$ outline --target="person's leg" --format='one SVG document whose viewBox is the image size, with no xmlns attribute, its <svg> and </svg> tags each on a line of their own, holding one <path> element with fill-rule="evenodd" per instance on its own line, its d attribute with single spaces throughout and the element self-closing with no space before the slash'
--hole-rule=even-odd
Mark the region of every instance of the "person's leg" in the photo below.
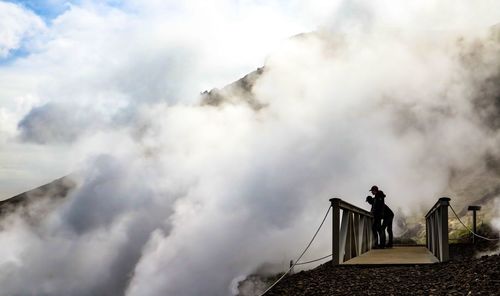
<svg viewBox="0 0 500 296">
<path fill-rule="evenodd" d="M 376 237 L 375 244 L 376 247 L 383 247 L 383 245 L 385 242 L 385 236 L 382 236 L 381 230 L 382 228 L 382 219 L 377 217 L 376 216 L 373 220 L 373 229 L 375 237 Z"/>
<path fill-rule="evenodd" d="M 393 232 L 392 230 L 393 218 L 392 216 L 389 220 L 388 218 L 387 224 L 388 240 L 388 246 L 391 247 L 393 246 Z"/>
<path fill-rule="evenodd" d="M 379 246 L 378 232 L 377 223 L 377 219 L 374 219 L 374 221 L 372 225 L 372 231 L 374 246 L 377 247 Z"/>
<path fill-rule="evenodd" d="M 383 248 L 385 247 L 386 236 L 385 235 L 385 229 L 384 224 L 378 224 L 381 226 L 378 228 L 380 240 L 380 247 Z"/>
</svg>

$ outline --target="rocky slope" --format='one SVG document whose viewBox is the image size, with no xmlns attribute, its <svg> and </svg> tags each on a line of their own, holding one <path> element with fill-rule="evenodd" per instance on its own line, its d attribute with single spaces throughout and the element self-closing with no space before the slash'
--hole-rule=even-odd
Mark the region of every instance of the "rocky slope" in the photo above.
<svg viewBox="0 0 500 296">
<path fill-rule="evenodd" d="M 1 218 L 12 212 L 18 212 L 25 218 L 29 220 L 41 218 L 48 212 L 52 210 L 60 204 L 69 194 L 72 190 L 76 188 L 77 184 L 71 176 L 65 176 L 44 185 L 17 195 L 6 200 L 0 201 L 0 218 Z"/>
</svg>

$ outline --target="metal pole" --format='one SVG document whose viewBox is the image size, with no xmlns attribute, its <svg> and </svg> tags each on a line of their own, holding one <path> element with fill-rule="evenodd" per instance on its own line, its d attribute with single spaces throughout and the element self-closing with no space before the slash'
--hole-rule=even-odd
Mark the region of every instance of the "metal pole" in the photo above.
<svg viewBox="0 0 500 296">
<path fill-rule="evenodd" d="M 473 232 L 476 233 L 477 233 L 476 226 L 476 211 L 473 211 Z M 472 237 L 474 245 L 476 241 L 475 239 L 475 236 L 473 233 Z"/>
<path fill-rule="evenodd" d="M 482 208 L 479 206 L 469 206 L 468 209 L 468 211 L 472 211 L 473 213 L 473 226 L 472 224 L 473 232 L 476 233 L 477 233 L 477 223 L 476 225 L 477 219 L 477 211 L 478 211 Z M 472 234 L 472 243 L 474 244 L 476 243 L 476 239 L 474 234 Z"/>
</svg>

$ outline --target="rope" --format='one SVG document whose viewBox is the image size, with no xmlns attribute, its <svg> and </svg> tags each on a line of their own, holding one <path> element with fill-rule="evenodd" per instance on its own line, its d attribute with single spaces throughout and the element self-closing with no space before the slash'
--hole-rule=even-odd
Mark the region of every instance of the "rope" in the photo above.
<svg viewBox="0 0 500 296">
<path fill-rule="evenodd" d="M 473 232 L 470 228 L 466 226 L 458 216 L 457 214 L 451 205 L 450 206 L 450 207 L 452 211 L 458 220 L 469 232 L 478 237 L 483 239 L 491 241 L 495 241 L 500 240 L 500 238 L 491 238 L 485 237 Z"/>
<path fill-rule="evenodd" d="M 316 237 L 319 231 L 323 225 L 330 211 L 331 207 L 330 205 L 322 221 L 311 240 L 307 246 L 295 262 L 298 262 L 306 252 Z M 269 291 L 279 282 L 298 264 L 294 263 L 284 274 L 260 295 L 261 296 L 265 295 L 268 291 Z"/>
<path fill-rule="evenodd" d="M 315 262 L 325 259 L 332 256 L 332 254 L 325 256 L 317 259 L 305 262 L 297 263 L 294 265 L 302 265 Z"/>
</svg>

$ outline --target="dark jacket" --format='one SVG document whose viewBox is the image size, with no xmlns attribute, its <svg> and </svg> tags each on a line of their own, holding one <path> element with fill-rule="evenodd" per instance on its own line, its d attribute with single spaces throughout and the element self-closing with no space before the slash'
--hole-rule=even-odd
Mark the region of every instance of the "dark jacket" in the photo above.
<svg viewBox="0 0 500 296">
<path fill-rule="evenodd" d="M 386 205 L 384 205 L 383 218 L 384 220 L 389 219 L 390 219 L 394 218 L 394 214 L 392 210 Z"/>
<path fill-rule="evenodd" d="M 375 218 L 381 218 L 384 216 L 385 204 L 385 200 L 384 202 L 386 195 L 382 192 L 384 191 L 379 191 L 375 194 L 374 198 L 374 202 L 372 210 L 373 214 Z"/>
</svg>

